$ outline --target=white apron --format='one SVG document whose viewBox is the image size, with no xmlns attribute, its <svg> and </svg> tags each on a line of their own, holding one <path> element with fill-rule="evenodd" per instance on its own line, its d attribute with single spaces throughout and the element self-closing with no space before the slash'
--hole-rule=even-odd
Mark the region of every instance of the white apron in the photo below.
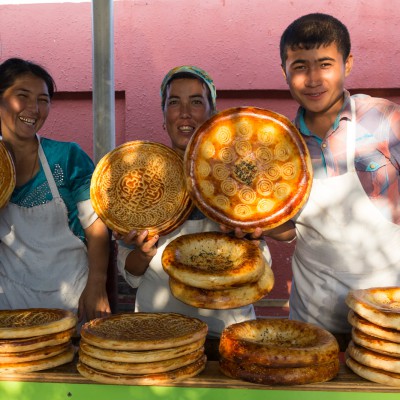
<svg viewBox="0 0 400 400">
<path fill-rule="evenodd" d="M 0 213 L 0 309 L 33 308 L 39 307 L 56 308 L 63 308 L 76 312 L 79 298 L 86 284 L 88 272 L 88 266 L 86 246 L 69 228 L 67 209 L 60 195 L 45 155 L 39 140 L 39 158 L 42 164 L 53 198 L 49 203 L 28 208 L 9 203 Z"/>
<path fill-rule="evenodd" d="M 354 163 L 356 131 L 355 101 L 351 98 L 352 120 L 347 123 L 347 174 L 325 179 L 314 179 L 310 196 L 306 205 L 296 220 L 297 242 L 292 261 L 293 277 L 290 299 L 290 318 L 317 324 L 334 333 L 350 333 L 350 326 L 347 321 L 348 308 L 344 301 L 349 289 L 400 285 L 400 226 L 388 221 L 378 210 L 366 194 L 357 175 Z"/>
</svg>

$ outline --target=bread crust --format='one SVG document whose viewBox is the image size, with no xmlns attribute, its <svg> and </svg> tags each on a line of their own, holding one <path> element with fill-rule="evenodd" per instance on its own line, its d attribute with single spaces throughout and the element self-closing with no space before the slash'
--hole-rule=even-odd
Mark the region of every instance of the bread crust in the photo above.
<svg viewBox="0 0 400 400">
<path fill-rule="evenodd" d="M 375 287 L 366 289 L 350 290 L 346 298 L 346 304 L 357 314 L 371 322 L 382 327 L 400 330 L 400 287 Z"/>
<path fill-rule="evenodd" d="M 339 346 L 334 336 L 324 329 L 309 323 L 285 319 L 257 319 L 230 325 L 223 330 L 220 341 L 219 350 L 221 356 L 228 360 L 240 363 L 253 363 L 269 367 L 305 367 L 315 365 L 326 364 L 338 359 L 339 355 Z"/>
<path fill-rule="evenodd" d="M 264 261 L 261 250 L 258 245 L 249 240 L 241 239 L 219 232 L 203 232 L 183 235 L 170 242 L 163 251 L 162 258 L 162 264 L 165 271 L 172 278 L 186 285 L 203 289 L 222 289 L 231 288 L 257 281 L 264 271 Z"/>
<path fill-rule="evenodd" d="M 366 334 L 355 328 L 352 328 L 352 338 L 353 342 L 360 346 L 379 353 L 387 355 L 396 357 L 400 357 L 400 344 L 372 336 Z"/>
<path fill-rule="evenodd" d="M 262 365 L 251 363 L 245 363 L 237 362 L 221 358 L 220 363 L 220 368 L 221 372 L 230 377 L 244 380 L 255 383 L 269 385 L 299 385 L 319 382 L 323 382 L 331 380 L 339 373 L 339 360 L 337 359 L 325 364 L 319 364 L 302 367 L 269 367 Z"/>
<path fill-rule="evenodd" d="M 15 188 L 16 182 L 16 175 L 14 162 L 10 152 L 7 148 L 4 142 L 0 139 L 0 209 L 4 207 L 8 202 L 10 197 Z"/>
<path fill-rule="evenodd" d="M 264 271 L 258 281 L 247 284 L 237 287 L 225 289 L 211 289 L 211 290 L 195 288 L 184 284 L 172 278 L 169 279 L 169 283 L 172 294 L 181 301 L 187 304 L 198 308 L 213 309 L 229 309 L 241 307 L 256 302 L 268 294 L 272 289 L 274 285 L 274 276 L 272 270 L 269 265 L 265 264 Z"/>
<path fill-rule="evenodd" d="M 13 353 L 0 353 L 0 362 L 5 364 L 10 363 L 20 363 L 33 361 L 48 358 L 60 354 L 64 352 L 69 348 L 71 343 L 67 343 L 59 344 L 54 346 L 50 346 L 42 348 L 35 350 L 25 351 Z"/>
</svg>

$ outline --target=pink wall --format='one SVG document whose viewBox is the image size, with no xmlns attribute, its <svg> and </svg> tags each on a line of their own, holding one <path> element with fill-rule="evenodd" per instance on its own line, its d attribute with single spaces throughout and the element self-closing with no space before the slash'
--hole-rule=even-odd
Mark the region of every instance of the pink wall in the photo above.
<svg viewBox="0 0 400 400">
<path fill-rule="evenodd" d="M 176 65 L 193 64 L 203 67 L 211 74 L 219 91 L 218 109 L 223 109 L 231 106 L 250 105 L 268 108 L 293 118 L 297 106 L 291 99 L 281 73 L 279 55 L 279 38 L 285 27 L 298 16 L 311 12 L 326 12 L 336 16 L 347 25 L 351 33 L 355 65 L 347 84 L 349 90 L 373 93 L 400 102 L 400 42 L 398 38 L 400 11 L 398 0 L 349 0 L 341 2 L 329 0 L 122 0 L 114 2 L 116 117 L 116 145 L 128 140 L 144 139 L 169 143 L 163 130 L 159 94 L 159 85 L 166 71 Z M 92 152 L 92 115 L 91 92 L 92 85 L 91 2 L 27 5 L 0 5 L 0 61 L 13 56 L 31 59 L 46 66 L 55 78 L 58 88 L 52 111 L 42 133 L 50 137 L 77 141 L 91 156 Z M 290 271 L 289 262 L 292 246 L 271 244 L 277 280 L 274 292 L 276 297 L 286 298 L 290 284 Z"/>
</svg>

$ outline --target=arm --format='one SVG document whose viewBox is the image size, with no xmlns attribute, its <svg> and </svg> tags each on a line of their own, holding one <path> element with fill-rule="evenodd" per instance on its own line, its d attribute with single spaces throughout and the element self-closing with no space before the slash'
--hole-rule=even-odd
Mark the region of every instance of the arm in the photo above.
<svg viewBox="0 0 400 400">
<path fill-rule="evenodd" d="M 106 289 L 107 271 L 109 259 L 109 236 L 107 228 L 98 217 L 91 225 L 84 230 L 87 241 L 88 260 L 89 270 L 88 279 L 85 288 L 82 293 L 79 300 L 79 307 L 78 314 L 80 322 L 85 316 L 88 320 L 108 315 L 111 312 L 108 300 Z"/>
</svg>

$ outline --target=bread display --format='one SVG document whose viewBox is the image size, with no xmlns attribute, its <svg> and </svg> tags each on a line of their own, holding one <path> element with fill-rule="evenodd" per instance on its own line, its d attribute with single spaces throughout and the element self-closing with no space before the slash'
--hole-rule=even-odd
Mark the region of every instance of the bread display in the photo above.
<svg viewBox="0 0 400 400">
<path fill-rule="evenodd" d="M 346 364 L 354 372 L 367 380 L 392 386 L 400 386 L 400 287 L 378 287 L 365 289 L 350 290 L 346 298 L 346 302 L 349 307 L 348 321 L 352 326 L 352 339 L 346 351 Z"/>
<path fill-rule="evenodd" d="M 91 201 L 96 212 L 103 221 L 109 228 L 122 234 L 126 234 L 133 229 L 140 230 L 148 229 L 150 236 L 169 233 L 183 223 L 192 210 L 193 206 L 186 188 L 183 169 L 182 159 L 174 150 L 162 144 L 145 141 L 131 141 L 119 146 L 104 156 L 98 163 L 92 176 L 90 190 Z"/>
<path fill-rule="evenodd" d="M 322 382 L 333 379 L 339 371 L 339 346 L 334 336 L 325 330 L 312 324 L 285 319 L 257 319 L 230 325 L 225 328 L 221 336 L 219 351 L 221 356 L 220 367 L 222 372 L 228 376 L 256 383 L 289 385 Z"/>
<path fill-rule="evenodd" d="M 42 308 L 36 309 L 0 310 L 0 370 L 1 374 L 32 372 L 52 368 L 72 361 L 75 353 L 71 340 L 76 330 L 77 317 L 72 312 L 60 309 L 49 309 Z"/>
<path fill-rule="evenodd" d="M 256 227 L 271 229 L 291 219 L 302 207 L 310 194 L 312 179 L 312 170 L 310 158 L 306 145 L 297 129 L 286 117 L 268 110 L 251 107 L 237 107 L 219 112 L 200 126 L 192 137 L 185 151 L 184 165 L 189 193 L 197 207 L 207 216 L 218 223 L 232 228 L 238 227 L 247 232 L 253 232 Z"/>
<path fill-rule="evenodd" d="M 264 259 L 260 248 L 254 241 L 236 238 L 220 232 L 206 232 L 183 235 L 173 240 L 164 249 L 161 259 L 164 271 L 169 275 L 169 283 L 172 294 L 181 301 L 194 307 L 212 309 L 229 309 L 239 307 L 253 303 L 261 299 L 271 291 L 274 285 L 274 276 L 272 270 Z"/>
<path fill-rule="evenodd" d="M 200 320 L 175 313 L 125 313 L 97 319 L 86 323 L 82 328 L 79 354 L 78 371 L 86 378 L 103 383 L 135 385 L 136 384 L 148 385 L 175 382 L 197 375 L 205 368 L 206 358 L 204 354 L 204 343 L 208 329 L 206 324 Z"/>
<path fill-rule="evenodd" d="M 14 190 L 16 183 L 16 175 L 14 162 L 11 154 L 2 140 L 0 140 L 0 209 L 4 207 L 8 202 L 11 195 Z"/>
</svg>

